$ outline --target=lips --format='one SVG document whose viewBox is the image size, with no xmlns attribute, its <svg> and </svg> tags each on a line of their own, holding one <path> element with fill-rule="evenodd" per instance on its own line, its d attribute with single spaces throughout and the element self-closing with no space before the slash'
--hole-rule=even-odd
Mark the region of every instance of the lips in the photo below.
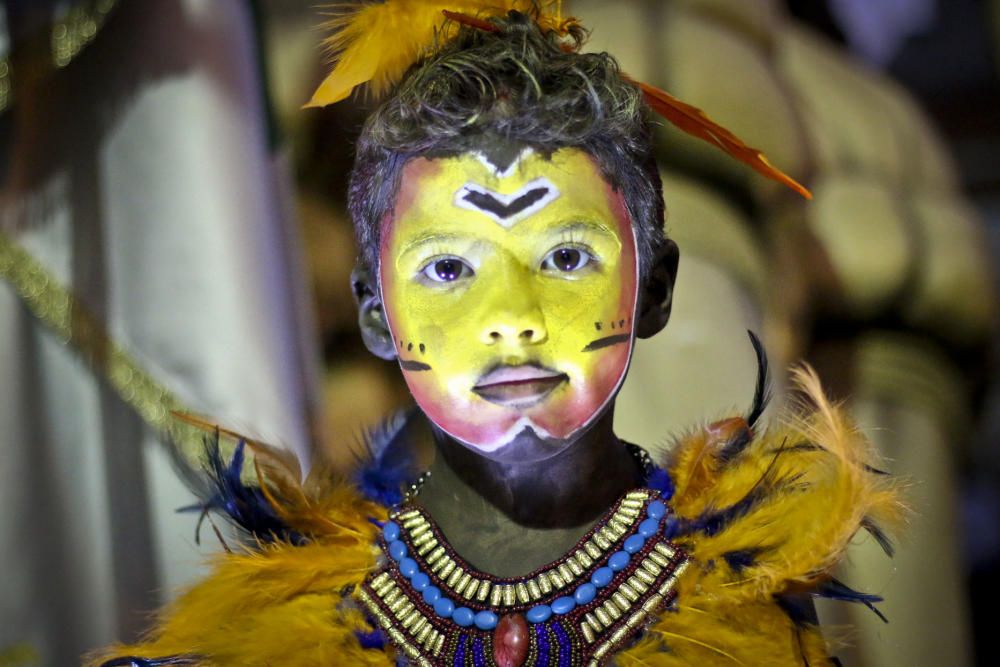
<svg viewBox="0 0 1000 667">
<path fill-rule="evenodd" d="M 482 376 L 472 390 L 483 399 L 496 404 L 514 408 L 526 408 L 538 403 L 559 386 L 568 380 L 568 375 L 533 365 L 500 366 Z"/>
</svg>

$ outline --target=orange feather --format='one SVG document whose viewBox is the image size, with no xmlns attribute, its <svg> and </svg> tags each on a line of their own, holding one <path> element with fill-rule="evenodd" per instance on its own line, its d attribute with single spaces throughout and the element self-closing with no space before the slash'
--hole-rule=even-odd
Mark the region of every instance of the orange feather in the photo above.
<svg viewBox="0 0 1000 667">
<path fill-rule="evenodd" d="M 747 164 L 763 175 L 788 187 L 807 199 L 811 199 L 812 195 L 809 190 L 770 163 L 760 150 L 748 146 L 730 131 L 709 118 L 705 112 L 674 97 L 665 91 L 645 83 L 629 79 L 639 87 L 651 108 L 684 132 L 715 145 L 737 159 Z"/>
</svg>

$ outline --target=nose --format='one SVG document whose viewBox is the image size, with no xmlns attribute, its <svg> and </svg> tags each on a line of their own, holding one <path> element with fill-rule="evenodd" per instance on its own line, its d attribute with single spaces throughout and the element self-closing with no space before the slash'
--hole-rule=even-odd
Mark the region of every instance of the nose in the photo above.
<svg viewBox="0 0 1000 667">
<path fill-rule="evenodd" d="M 547 341 L 547 331 L 544 316 L 530 280 L 519 280 L 508 274 L 509 280 L 504 281 L 494 292 L 495 297 L 482 304 L 485 317 L 480 336 L 481 342 L 487 345 L 513 345 L 520 346 L 535 345 Z"/>
</svg>

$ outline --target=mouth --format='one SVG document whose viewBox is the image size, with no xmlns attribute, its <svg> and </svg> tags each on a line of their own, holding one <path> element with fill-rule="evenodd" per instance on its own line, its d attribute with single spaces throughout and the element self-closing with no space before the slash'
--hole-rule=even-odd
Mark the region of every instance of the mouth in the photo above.
<svg viewBox="0 0 1000 667">
<path fill-rule="evenodd" d="M 483 399 L 495 404 L 517 409 L 523 409 L 539 403 L 553 391 L 569 379 L 566 374 L 529 364 L 514 366 L 499 366 L 482 376 L 472 390 Z"/>
</svg>

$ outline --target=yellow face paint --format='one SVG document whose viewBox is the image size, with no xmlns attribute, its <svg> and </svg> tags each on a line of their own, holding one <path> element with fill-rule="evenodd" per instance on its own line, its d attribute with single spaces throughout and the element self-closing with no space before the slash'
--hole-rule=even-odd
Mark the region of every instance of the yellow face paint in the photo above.
<svg viewBox="0 0 1000 667">
<path fill-rule="evenodd" d="M 505 172 L 475 153 L 452 158 L 412 160 L 405 166 L 395 210 L 383 223 L 380 262 L 380 292 L 403 372 L 412 394 L 427 416 L 448 434 L 484 452 L 496 452 L 527 427 L 543 438 L 568 439 L 591 423 L 612 400 L 626 372 L 633 342 L 632 328 L 638 283 L 635 241 L 630 219 L 620 195 L 603 178 L 590 156 L 577 149 L 561 149 L 548 158 L 527 151 Z"/>
</svg>

